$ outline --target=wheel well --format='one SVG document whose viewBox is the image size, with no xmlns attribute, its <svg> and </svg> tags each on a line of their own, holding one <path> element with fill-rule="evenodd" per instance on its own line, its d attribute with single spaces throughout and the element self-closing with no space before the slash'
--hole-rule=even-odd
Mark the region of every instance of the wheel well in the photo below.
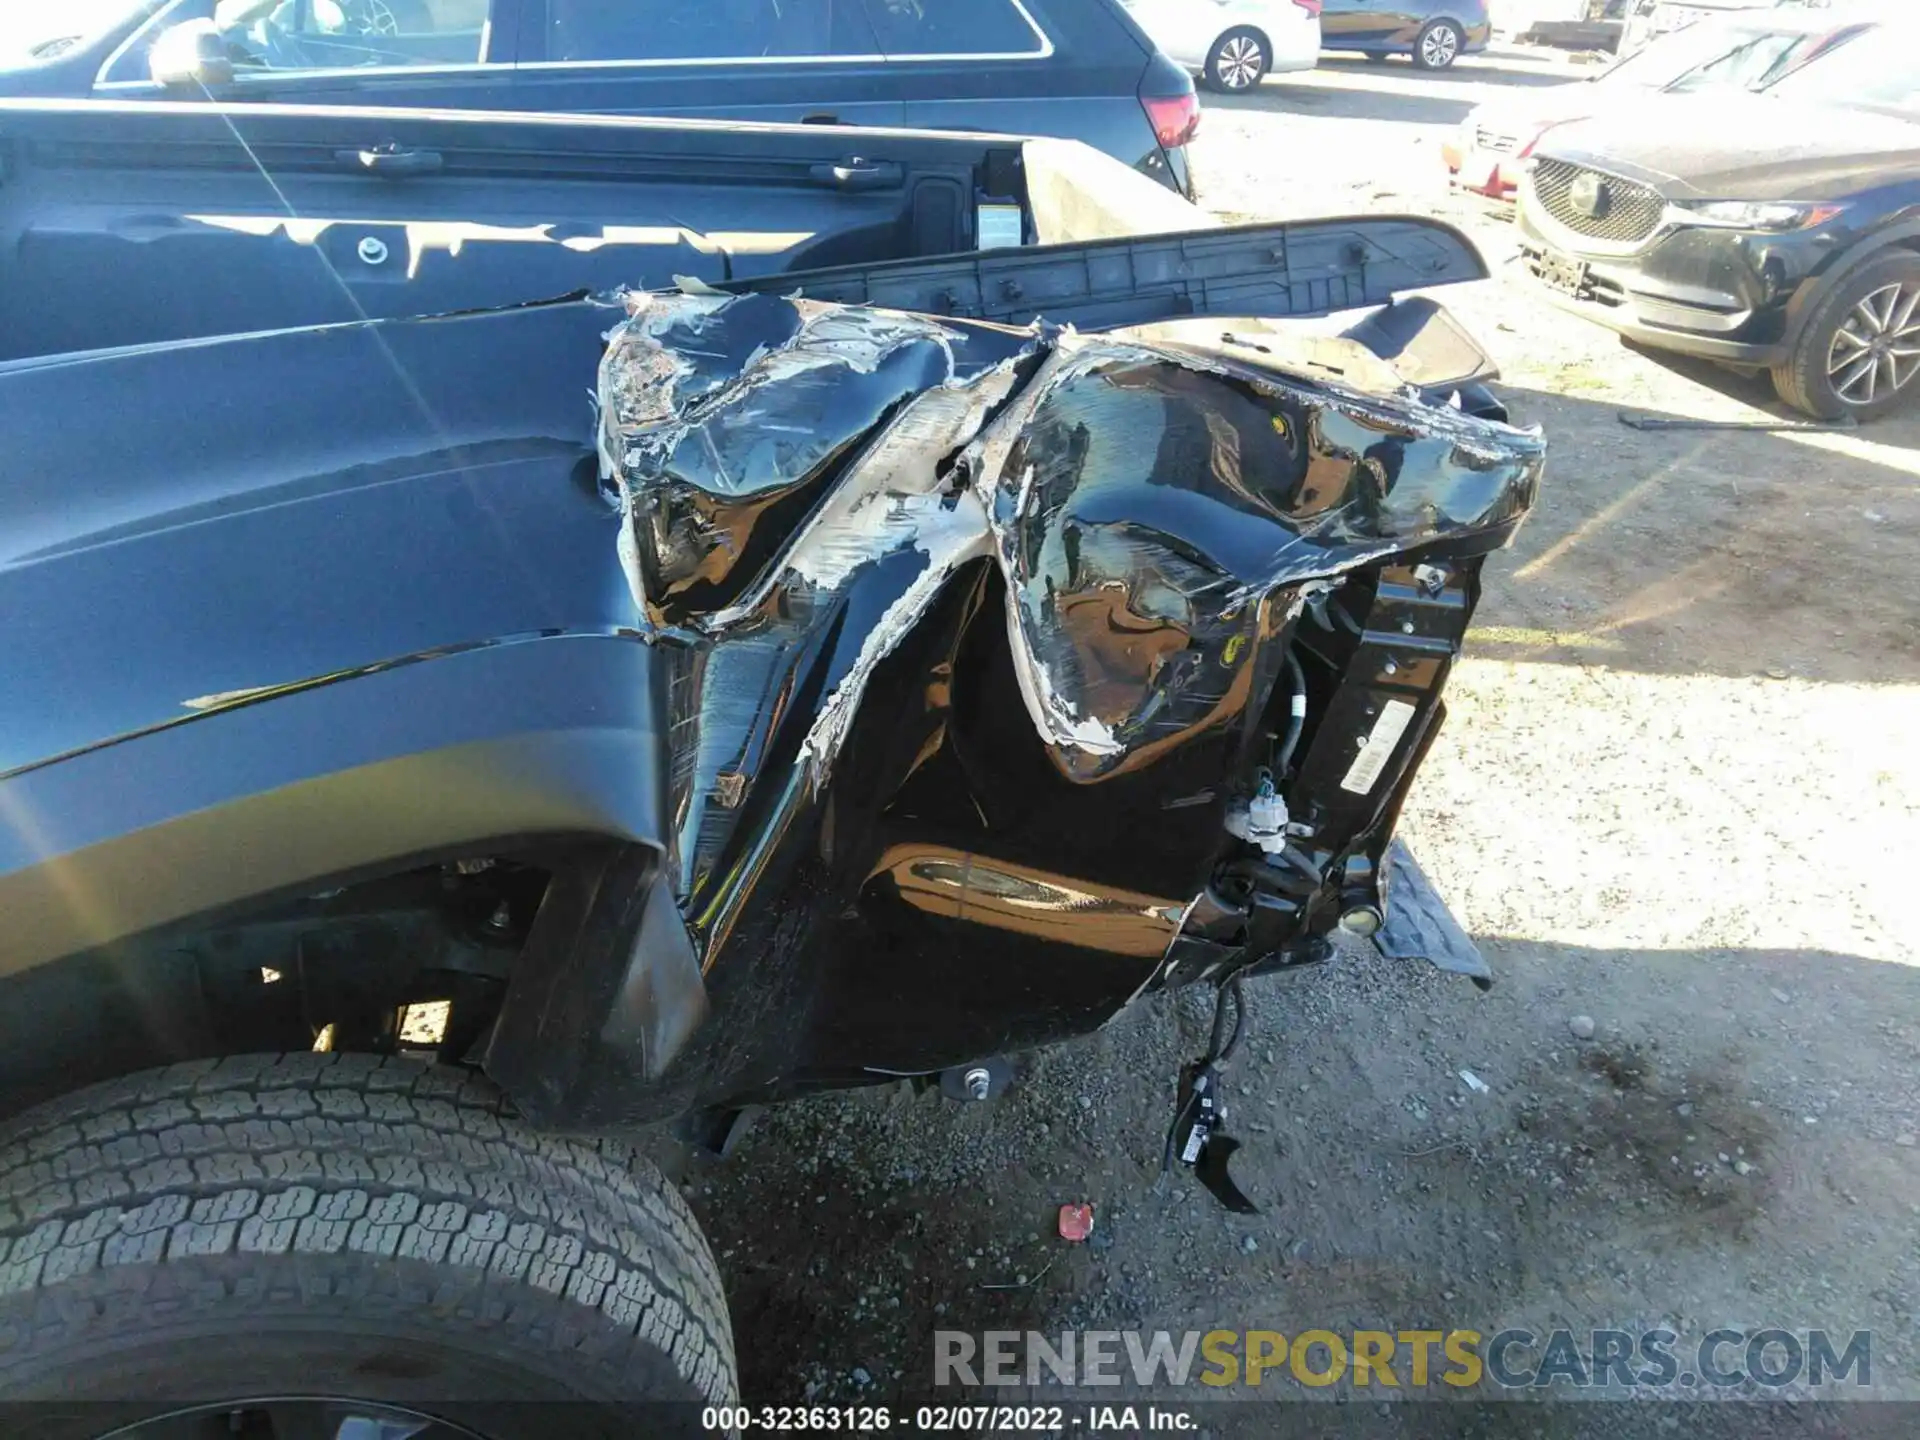
<svg viewBox="0 0 1920 1440">
<path fill-rule="evenodd" d="M 0 1117 L 89 1084 L 176 1062 L 266 1051 L 313 1050 L 413 1055 L 453 1064 L 472 1063 L 493 1022 L 553 873 L 538 851 L 472 855 L 355 879 L 337 888 L 243 913 L 199 920 L 0 978 Z"/>
<path fill-rule="evenodd" d="M 1920 229 L 1910 233 L 1876 239 L 1871 235 L 1828 259 L 1801 287 L 1790 304 L 1785 329 L 1785 341 L 1790 347 L 1798 344 L 1809 317 L 1820 302 L 1836 287 L 1845 283 L 1851 274 L 1881 257 L 1896 253 L 1920 253 Z"/>
<path fill-rule="evenodd" d="M 1230 26 L 1218 35 L 1210 50 L 1216 50 L 1228 35 L 1243 32 L 1255 35 L 1271 57 L 1275 49 L 1270 36 L 1260 26 L 1242 23 Z"/>
</svg>

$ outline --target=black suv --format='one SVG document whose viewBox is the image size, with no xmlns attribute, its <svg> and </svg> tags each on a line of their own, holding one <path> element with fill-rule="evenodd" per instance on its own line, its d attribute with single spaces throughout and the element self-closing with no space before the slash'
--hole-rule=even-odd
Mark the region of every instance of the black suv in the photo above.
<svg viewBox="0 0 1920 1440">
<path fill-rule="evenodd" d="M 1182 151 L 1199 119 L 1191 78 L 1158 52 L 1112 0 L 491 0 L 37 0 L 39 9 L 0 26 L 0 95 L 190 98 L 605 113 L 980 130 L 1081 139 L 1185 193 L 1191 188 Z"/>
<path fill-rule="evenodd" d="M 1650 97 L 1630 115 L 1554 129 L 1542 141 L 1521 190 L 1519 215 L 1525 264 L 1556 302 L 1647 345 L 1714 360 L 1748 372 L 1769 371 L 1783 401 L 1815 417 L 1870 419 L 1920 394 L 1920 71 L 1910 63 L 1920 27 L 1884 26 L 1843 43 L 1756 95 Z"/>
</svg>

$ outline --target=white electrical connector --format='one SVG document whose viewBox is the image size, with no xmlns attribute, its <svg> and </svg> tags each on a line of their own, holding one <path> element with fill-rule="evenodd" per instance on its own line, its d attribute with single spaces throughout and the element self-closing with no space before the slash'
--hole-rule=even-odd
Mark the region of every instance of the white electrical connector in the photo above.
<svg viewBox="0 0 1920 1440">
<path fill-rule="evenodd" d="M 1270 856 L 1279 854 L 1286 846 L 1289 815 L 1284 801 L 1275 788 L 1271 775 L 1262 770 L 1258 788 L 1245 811 L 1234 811 L 1227 817 L 1226 826 L 1230 832 L 1256 846 Z"/>
</svg>

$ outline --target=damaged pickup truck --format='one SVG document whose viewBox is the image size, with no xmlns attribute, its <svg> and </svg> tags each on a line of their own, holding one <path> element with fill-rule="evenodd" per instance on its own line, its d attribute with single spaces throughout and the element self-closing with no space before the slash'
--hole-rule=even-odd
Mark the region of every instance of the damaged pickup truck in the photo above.
<svg viewBox="0 0 1920 1440">
<path fill-rule="evenodd" d="M 1504 424 L 1481 352 L 1421 290 L 1486 275 L 1469 242 L 1435 221 L 1369 217 L 924 256 L 449 314 L 167 340 L 0 364 L 0 916 L 0 1399 L 68 1402 L 38 1409 L 44 1436 L 546 1436 L 554 1413 L 504 1401 L 588 1400 L 565 1433 L 621 1435 L 684 1423 L 736 1397 L 734 1348 L 715 1264 L 681 1198 L 632 1147 L 641 1128 L 669 1122 L 720 1149 L 750 1106 L 910 1076 L 979 1099 L 1008 1084 L 1007 1056 L 1092 1030 L 1143 994 L 1194 983 L 1217 989 L 1216 1043 L 1145 1126 L 1224 1203 L 1241 1207 L 1216 1082 L 1236 1039 L 1244 977 L 1328 960 L 1337 930 L 1486 981 L 1488 975 L 1393 833 L 1479 597 L 1482 562 L 1522 524 L 1542 475 L 1542 439 Z M 1345 336 L 1307 335 L 1292 320 L 1374 306 Z"/>
</svg>

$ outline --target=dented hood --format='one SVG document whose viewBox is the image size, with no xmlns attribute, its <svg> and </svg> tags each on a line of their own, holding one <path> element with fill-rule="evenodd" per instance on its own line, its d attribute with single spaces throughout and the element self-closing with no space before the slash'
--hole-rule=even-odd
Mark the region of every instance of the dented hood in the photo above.
<svg viewBox="0 0 1920 1440">
<path fill-rule="evenodd" d="M 1157 344 L 1123 330 L 1102 336 L 838 304 L 837 296 L 922 295 L 1012 318 L 1055 311 L 1094 324 L 1212 314 L 1305 315 L 1389 298 L 1396 287 L 1484 275 L 1478 256 L 1448 227 L 1388 217 L 946 259 L 787 279 L 824 297 L 664 295 L 623 308 L 596 302 L 166 344 L 0 365 L 0 398 L 13 418 L 0 493 L 0 776 L 292 691 L 475 647 L 563 633 L 669 638 L 695 669 L 742 673 L 716 690 L 748 708 L 775 703 L 793 655 L 823 623 L 872 634 L 820 699 L 809 763 L 829 765 L 864 673 L 956 565 L 988 560 L 1006 573 L 1027 701 L 1066 773 L 1090 779 L 1125 768 L 1211 713 L 1271 591 L 1437 535 L 1499 530 L 1523 512 L 1539 465 L 1539 440 L 1429 405 L 1388 374 L 1355 391 L 1363 366 L 1281 373 L 1247 347 Z M 880 566 L 906 586 L 876 613 L 822 620 L 851 580 Z M 750 714 L 689 744 L 683 763 L 717 776 L 761 721 Z M 672 703 L 703 704 L 690 681 Z"/>
<path fill-rule="evenodd" d="M 1710 95 L 1645 96 L 1634 106 L 1609 109 L 1603 115 L 1549 131 L 1537 150 L 1542 155 L 1572 160 L 1653 184 L 1670 198 L 1813 201 L 1841 200 L 1871 185 L 1920 173 L 1920 120 L 1872 110 L 1789 100 L 1774 95 L 1714 92 Z"/>
</svg>

